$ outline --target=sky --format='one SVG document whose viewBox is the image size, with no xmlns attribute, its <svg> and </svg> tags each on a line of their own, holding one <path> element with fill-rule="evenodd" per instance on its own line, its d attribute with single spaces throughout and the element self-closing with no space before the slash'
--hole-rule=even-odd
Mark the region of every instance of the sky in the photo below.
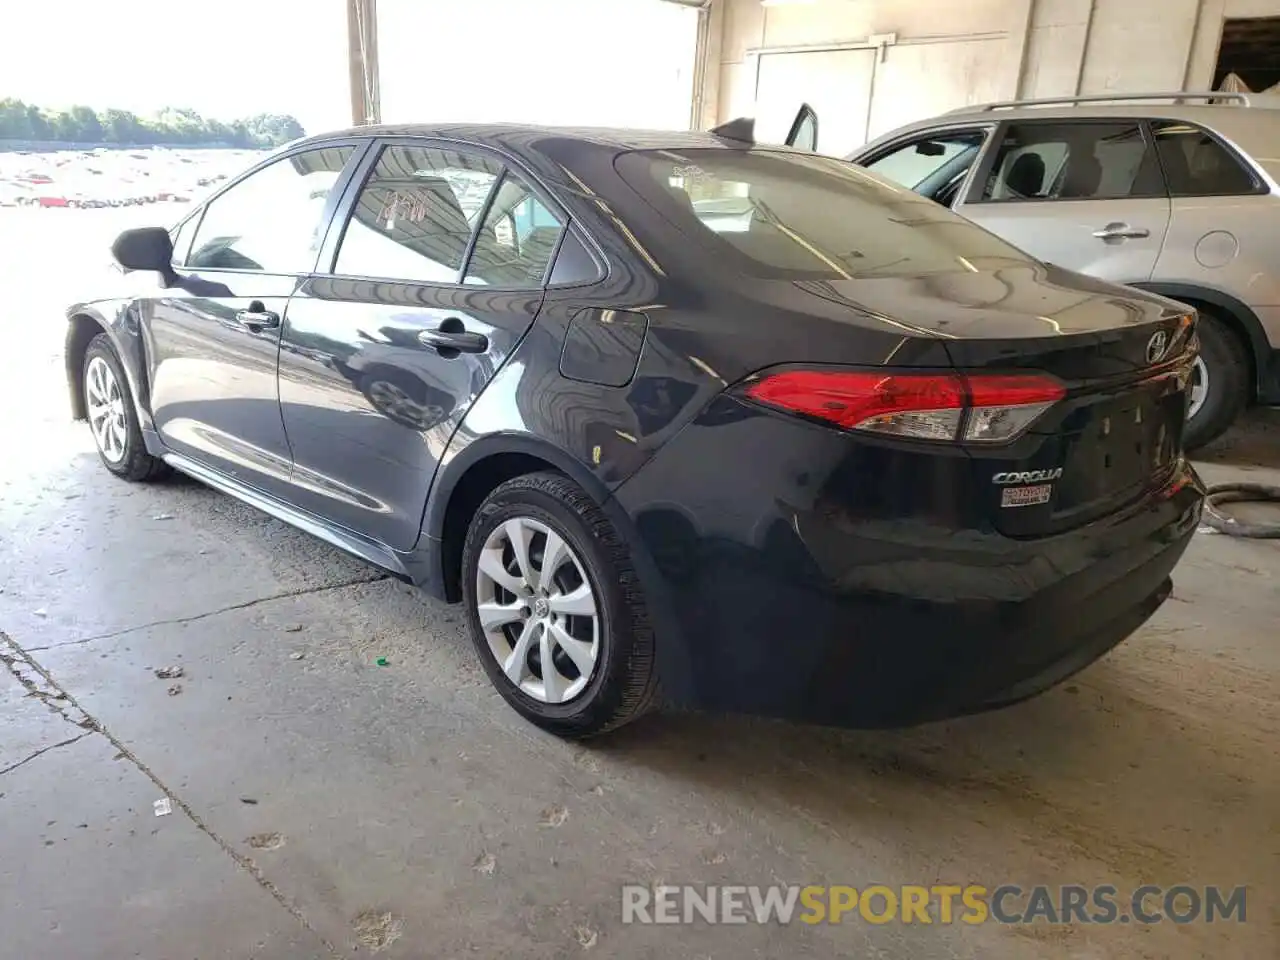
<svg viewBox="0 0 1280 960">
<path fill-rule="evenodd" d="M 97 108 L 115 107 L 146 115 L 166 106 L 188 107 L 225 121 L 261 112 L 294 114 L 310 133 L 350 125 L 345 0 L 5 0 L 4 29 L 0 34 L 0 94 L 54 108 L 82 103 Z M 657 0 L 378 0 L 383 118 L 389 121 L 476 120 L 686 127 L 695 13 Z"/>
</svg>

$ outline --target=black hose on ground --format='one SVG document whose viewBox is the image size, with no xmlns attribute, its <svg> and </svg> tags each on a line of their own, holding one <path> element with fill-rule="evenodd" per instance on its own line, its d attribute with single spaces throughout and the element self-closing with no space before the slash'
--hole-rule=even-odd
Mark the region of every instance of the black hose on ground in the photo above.
<svg viewBox="0 0 1280 960">
<path fill-rule="evenodd" d="M 1264 524 L 1242 522 L 1222 512 L 1219 508 L 1222 504 L 1234 502 L 1265 502 L 1280 503 L 1280 487 L 1254 483 L 1226 483 L 1208 486 L 1203 519 L 1204 524 L 1219 532 L 1230 536 L 1263 539 L 1280 539 L 1280 523 Z"/>
</svg>

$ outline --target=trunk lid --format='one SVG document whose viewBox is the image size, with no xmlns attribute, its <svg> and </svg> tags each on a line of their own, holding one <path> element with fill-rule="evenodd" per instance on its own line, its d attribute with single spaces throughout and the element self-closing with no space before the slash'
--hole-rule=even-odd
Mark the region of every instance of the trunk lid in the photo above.
<svg viewBox="0 0 1280 960">
<path fill-rule="evenodd" d="M 1196 347 L 1192 312 L 1182 304 L 1033 262 L 989 271 L 958 272 L 893 281 L 871 279 L 833 282 L 826 286 L 864 309 L 902 318 L 919 331 L 930 331 L 941 337 L 954 368 L 968 374 L 1048 373 L 1062 382 L 1068 393 L 1011 444 L 998 445 L 967 444 L 976 488 L 984 499 L 983 513 L 1001 534 L 1021 538 L 1052 535 L 1099 518 L 1124 507 L 1167 480 L 1182 452 L 1188 384 Z"/>
</svg>

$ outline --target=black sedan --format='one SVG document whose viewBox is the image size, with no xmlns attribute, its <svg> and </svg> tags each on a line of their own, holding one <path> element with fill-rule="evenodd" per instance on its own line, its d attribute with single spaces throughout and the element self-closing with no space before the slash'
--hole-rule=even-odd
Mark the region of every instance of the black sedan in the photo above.
<svg viewBox="0 0 1280 960">
<path fill-rule="evenodd" d="M 172 466 L 448 599 L 464 603 L 475 648 L 497 689 L 526 718 L 561 735 L 580 736 L 615 728 L 657 705 L 751 711 L 847 725 L 899 725 L 989 708 L 1031 696 L 1088 664 L 1135 630 L 1170 594 L 1170 575 L 1197 526 L 1203 488 L 1182 455 L 1188 376 L 1196 353 L 1195 318 L 1184 306 L 1044 265 L 938 205 L 838 160 L 749 143 L 739 132 L 683 134 L 496 126 L 368 127 L 296 142 L 226 185 L 173 229 L 129 230 L 113 246 L 128 290 L 70 308 L 65 360 L 74 415 L 88 420 L 105 467 L 125 480 L 148 480 Z"/>
</svg>

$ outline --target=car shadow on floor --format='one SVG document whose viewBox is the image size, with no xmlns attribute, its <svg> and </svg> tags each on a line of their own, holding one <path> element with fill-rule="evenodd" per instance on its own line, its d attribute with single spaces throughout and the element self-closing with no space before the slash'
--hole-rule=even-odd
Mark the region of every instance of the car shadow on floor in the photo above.
<svg viewBox="0 0 1280 960">
<path fill-rule="evenodd" d="M 1267 868 L 1247 837 L 1267 834 L 1276 778 L 1264 773 L 1275 761 L 1262 729 L 1257 737 L 1236 733 L 1243 718 L 1165 707 L 1170 694 L 1143 673 L 1105 660 L 1063 686 L 1023 704 L 981 715 L 904 730 L 858 731 L 818 728 L 752 718 L 687 715 L 659 716 L 618 732 L 588 748 L 614 760 L 688 783 L 694 790 L 727 796 L 744 811 L 782 811 L 796 814 L 837 840 L 853 843 L 889 841 L 959 856 L 965 865 L 1007 871 L 1010 851 L 1033 847 L 1038 862 L 1142 882 L 1173 882 L 1218 868 L 1226 875 L 1261 878 Z M 1224 799 L 1233 823 L 1216 837 L 1190 835 L 1191 824 L 1220 823 Z"/>
<path fill-rule="evenodd" d="M 1207 464 L 1229 466 L 1260 467 L 1265 469 L 1280 470 L 1280 408 L 1256 408 L 1246 412 L 1234 426 L 1223 436 L 1192 454 L 1193 460 Z"/>
</svg>

